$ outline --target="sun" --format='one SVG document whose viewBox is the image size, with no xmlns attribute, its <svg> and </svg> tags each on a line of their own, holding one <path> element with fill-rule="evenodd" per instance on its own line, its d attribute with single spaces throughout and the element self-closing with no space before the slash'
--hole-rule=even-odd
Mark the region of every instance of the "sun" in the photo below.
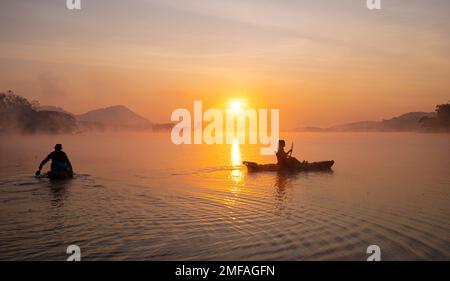
<svg viewBox="0 0 450 281">
<path fill-rule="evenodd" d="M 238 114 L 242 112 L 245 105 L 245 101 L 240 99 L 234 99 L 229 102 L 229 108 L 232 114 Z"/>
</svg>

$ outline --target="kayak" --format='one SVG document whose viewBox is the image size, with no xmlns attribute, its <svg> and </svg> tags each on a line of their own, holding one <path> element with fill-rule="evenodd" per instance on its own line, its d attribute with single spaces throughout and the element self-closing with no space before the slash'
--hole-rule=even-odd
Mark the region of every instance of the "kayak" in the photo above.
<svg viewBox="0 0 450 281">
<path fill-rule="evenodd" d="M 243 163 L 247 168 L 249 172 L 259 172 L 278 171 L 295 172 L 318 171 L 330 171 L 335 162 L 332 160 L 328 161 L 314 162 L 309 163 L 305 162 L 293 167 L 286 168 L 281 166 L 277 164 L 259 164 L 257 163 L 244 161 Z"/>
<path fill-rule="evenodd" d="M 68 179 L 73 178 L 73 171 L 48 171 L 46 174 L 46 176 L 50 179 Z"/>
</svg>

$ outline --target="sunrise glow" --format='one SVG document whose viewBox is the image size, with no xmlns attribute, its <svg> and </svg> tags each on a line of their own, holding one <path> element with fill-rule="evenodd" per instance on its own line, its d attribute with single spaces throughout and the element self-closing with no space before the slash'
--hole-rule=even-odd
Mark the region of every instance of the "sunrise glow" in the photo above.
<svg viewBox="0 0 450 281">
<path fill-rule="evenodd" d="M 229 102 L 229 109 L 232 114 L 237 115 L 241 114 L 243 111 L 244 107 L 246 103 L 244 100 L 240 99 L 234 99 Z"/>
</svg>

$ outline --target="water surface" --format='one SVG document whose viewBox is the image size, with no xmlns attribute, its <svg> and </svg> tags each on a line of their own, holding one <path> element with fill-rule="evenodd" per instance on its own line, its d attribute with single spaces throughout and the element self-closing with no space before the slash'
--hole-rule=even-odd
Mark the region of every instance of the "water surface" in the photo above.
<svg viewBox="0 0 450 281">
<path fill-rule="evenodd" d="M 288 175 L 273 173 L 248 174 L 245 168 L 238 166 L 241 161 L 273 162 L 274 158 L 259 156 L 259 146 L 239 145 L 208 146 L 204 145 L 174 146 L 167 134 L 117 133 L 51 137 L 47 136 L 0 137 L 0 260 L 66 260 L 66 246 L 73 244 L 80 245 L 83 260 L 366 260 L 366 247 L 373 244 L 380 246 L 383 260 L 450 260 L 450 170 L 449 135 L 394 133 L 387 134 L 375 133 L 345 134 L 300 133 L 285 135 L 289 146 L 292 139 L 295 143 L 294 154 L 303 160 L 336 160 L 332 173 L 307 173 Z M 73 180 L 56 182 L 32 177 L 39 163 L 57 142 L 63 143 L 77 174 Z"/>
</svg>

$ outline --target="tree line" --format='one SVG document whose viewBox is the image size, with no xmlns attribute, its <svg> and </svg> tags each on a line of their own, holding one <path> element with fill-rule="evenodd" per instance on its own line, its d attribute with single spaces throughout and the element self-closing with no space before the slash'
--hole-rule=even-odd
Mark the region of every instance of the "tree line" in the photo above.
<svg viewBox="0 0 450 281">
<path fill-rule="evenodd" d="M 39 111 L 37 107 L 37 103 L 29 101 L 25 98 L 10 91 L 0 93 L 0 134 L 11 133 L 27 134 L 44 133 L 49 134 L 72 133 L 76 132 L 78 128 L 76 118 L 63 112 L 49 111 Z"/>
</svg>

